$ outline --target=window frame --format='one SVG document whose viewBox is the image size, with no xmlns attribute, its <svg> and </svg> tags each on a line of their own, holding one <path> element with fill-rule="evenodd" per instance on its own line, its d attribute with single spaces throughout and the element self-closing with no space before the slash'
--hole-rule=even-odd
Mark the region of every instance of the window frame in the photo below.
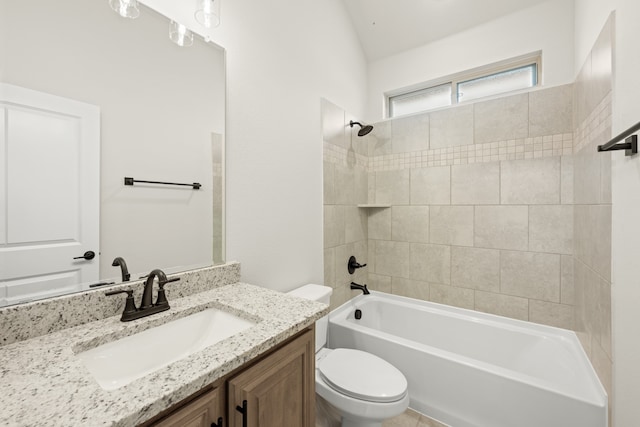
<svg viewBox="0 0 640 427">
<path fill-rule="evenodd" d="M 400 89 L 385 93 L 385 116 L 390 119 L 426 112 L 457 105 L 468 104 L 482 100 L 511 93 L 532 89 L 541 85 L 542 67 L 542 52 L 540 51 L 516 57 L 468 70 L 458 73 Z M 458 99 L 458 84 L 485 77 L 518 69 L 535 65 L 535 70 L 536 82 L 534 86 L 528 88 L 497 93 L 465 102 Z M 402 115 L 393 115 L 392 99 L 402 99 L 439 86 L 447 85 L 451 85 L 451 97 L 450 104 L 446 106 L 412 112 Z"/>
</svg>

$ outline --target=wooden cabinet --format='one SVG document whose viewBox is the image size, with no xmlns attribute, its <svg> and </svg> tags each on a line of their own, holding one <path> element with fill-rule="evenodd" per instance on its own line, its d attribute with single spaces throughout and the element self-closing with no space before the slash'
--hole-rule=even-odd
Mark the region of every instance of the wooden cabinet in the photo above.
<svg viewBox="0 0 640 427">
<path fill-rule="evenodd" d="M 214 427 L 219 425 L 219 418 L 223 418 L 221 427 L 314 427 L 315 421 L 315 340 L 313 326 L 272 351 L 265 356 L 252 361 L 217 382 L 206 391 L 202 391 L 165 412 L 144 425 L 158 427 Z"/>
<path fill-rule="evenodd" d="M 153 425 L 156 427 L 223 427 L 224 399 L 223 393 L 220 386 L 209 391 L 187 404 L 176 410 L 158 422 Z"/>
<path fill-rule="evenodd" d="M 313 331 L 309 331 L 242 372 L 229 379 L 228 384 L 228 403 L 229 427 L 276 427 L 289 426 L 312 427 L 315 423 L 315 367 L 314 336 Z"/>
</svg>

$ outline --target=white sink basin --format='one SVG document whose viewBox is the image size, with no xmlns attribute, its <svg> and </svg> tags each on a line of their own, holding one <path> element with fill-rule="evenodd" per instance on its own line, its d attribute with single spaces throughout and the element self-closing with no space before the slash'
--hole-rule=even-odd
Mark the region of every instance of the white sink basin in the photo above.
<svg viewBox="0 0 640 427">
<path fill-rule="evenodd" d="M 188 316 L 97 347 L 77 354 L 102 388 L 106 390 L 114 390 L 144 376 L 253 326 L 255 322 L 249 321 L 229 313 L 215 309 L 208 309 Z"/>
</svg>

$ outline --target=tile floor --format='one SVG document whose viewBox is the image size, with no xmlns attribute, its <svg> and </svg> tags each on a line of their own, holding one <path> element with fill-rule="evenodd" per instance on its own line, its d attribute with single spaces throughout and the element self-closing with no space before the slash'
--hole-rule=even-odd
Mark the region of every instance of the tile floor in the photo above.
<svg viewBox="0 0 640 427">
<path fill-rule="evenodd" d="M 447 427 L 447 425 L 441 423 L 436 421 L 410 409 L 409 408 L 406 412 L 396 417 L 386 421 L 383 423 L 383 427 Z"/>
</svg>

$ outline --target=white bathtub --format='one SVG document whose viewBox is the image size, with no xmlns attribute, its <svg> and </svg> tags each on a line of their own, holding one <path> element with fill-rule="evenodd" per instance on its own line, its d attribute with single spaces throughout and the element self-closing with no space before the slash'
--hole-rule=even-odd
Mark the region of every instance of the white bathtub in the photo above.
<svg viewBox="0 0 640 427">
<path fill-rule="evenodd" d="M 395 365 L 408 379 L 411 408 L 453 427 L 607 427 L 607 396 L 574 333 L 570 331 L 378 292 L 360 295 L 331 312 L 329 323 L 329 348 L 343 347 L 361 349 L 377 355 Z M 357 308 L 362 312 L 361 320 L 356 320 L 354 314 Z"/>
</svg>

